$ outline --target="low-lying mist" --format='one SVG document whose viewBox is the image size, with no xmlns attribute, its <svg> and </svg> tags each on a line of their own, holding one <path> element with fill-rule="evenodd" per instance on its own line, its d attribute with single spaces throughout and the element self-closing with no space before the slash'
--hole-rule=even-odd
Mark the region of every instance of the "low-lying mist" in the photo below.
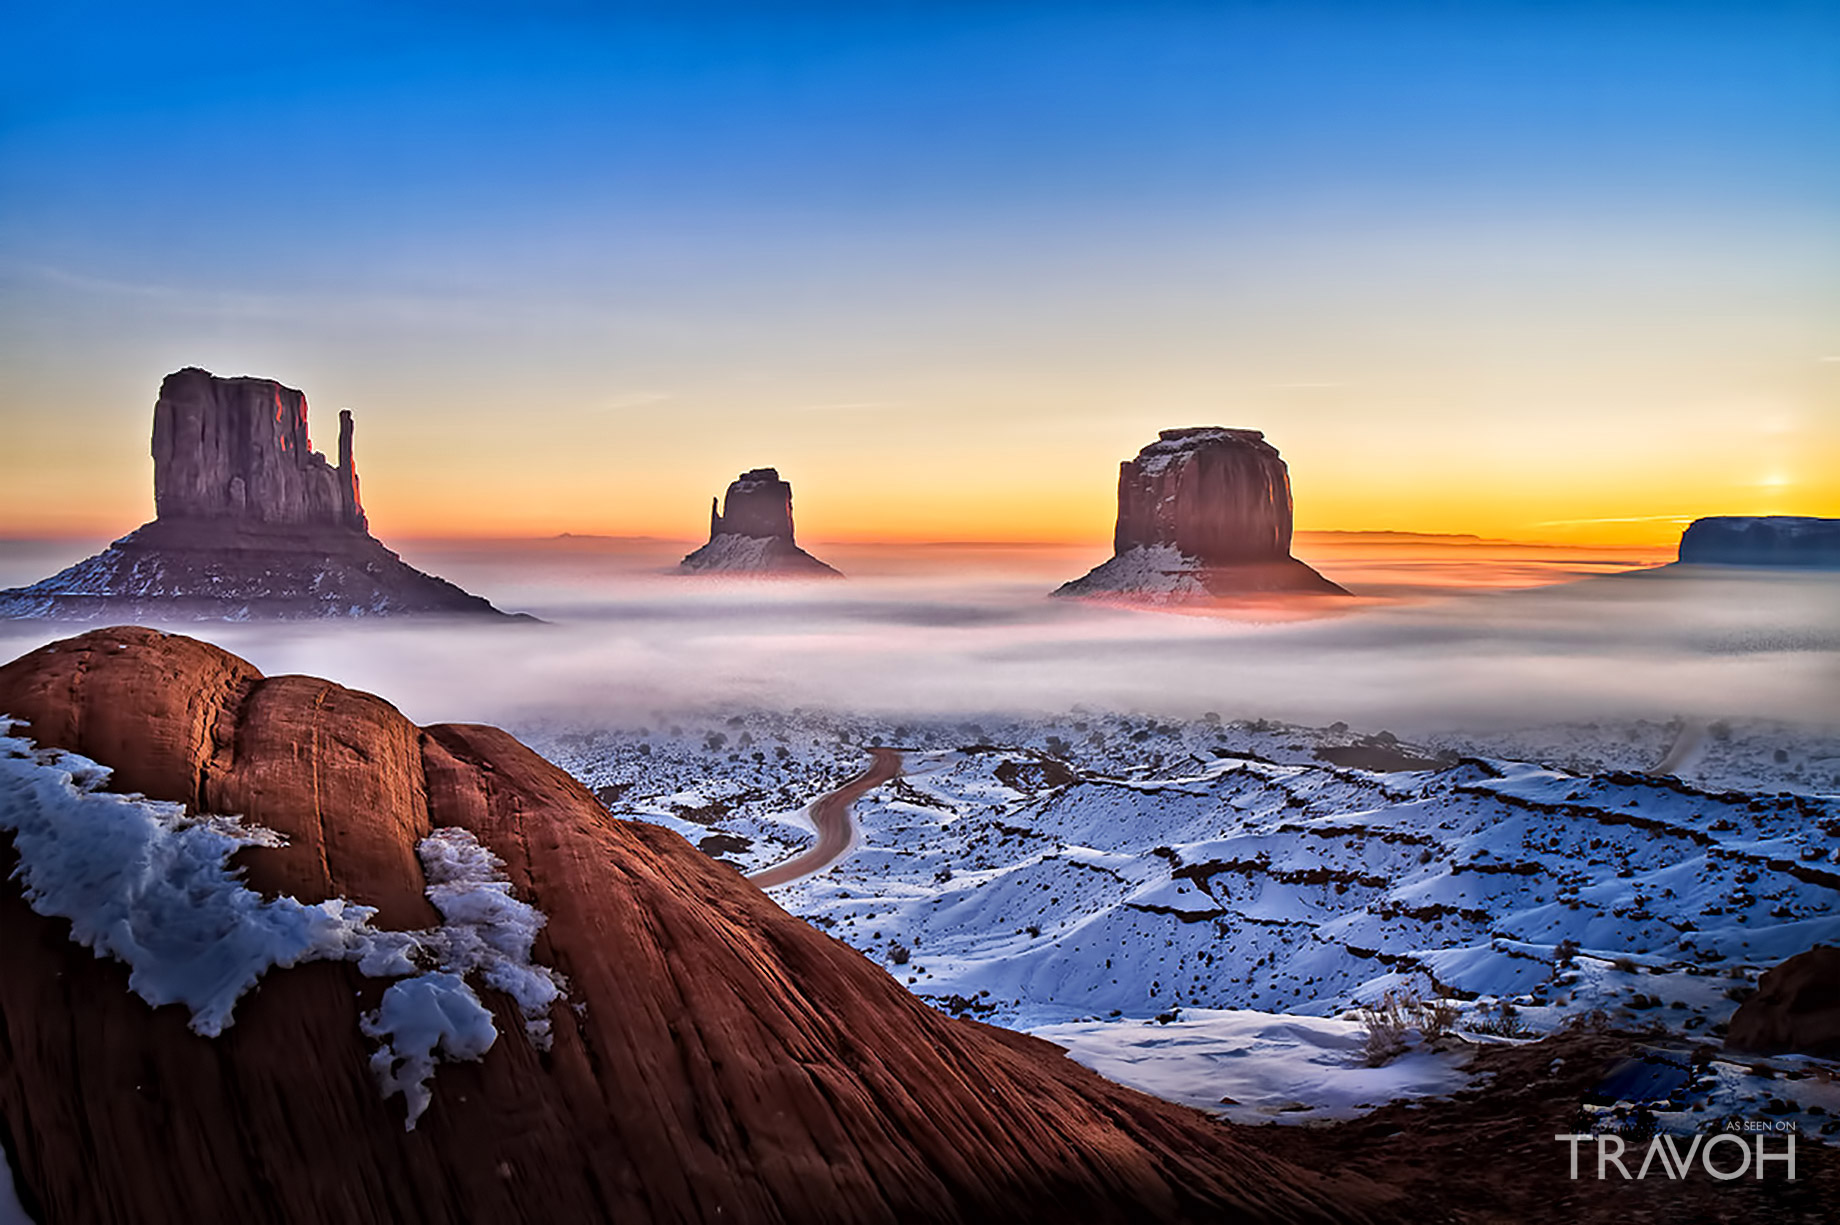
<svg viewBox="0 0 1840 1225">
<path fill-rule="evenodd" d="M 853 577 L 844 582 L 748 582 L 668 575 L 678 542 L 564 540 L 407 547 L 404 558 L 546 624 L 323 623 L 174 626 L 245 656 L 267 673 L 307 672 L 384 695 L 417 721 L 475 721 L 519 725 L 556 720 L 626 724 L 667 710 L 820 707 L 902 717 L 1135 709 L 1168 717 L 1264 718 L 1409 731 L 1623 718 L 1752 717 L 1840 723 L 1840 574 L 1664 569 L 1603 576 L 1628 560 L 1560 551 L 1368 549 L 1362 558 L 1301 554 L 1368 598 L 1314 611 L 1269 610 L 1243 617 L 1130 610 L 1047 598 L 1053 587 L 1103 559 L 1091 549 L 1036 546 L 810 546 Z M 85 627 L 67 623 L 0 623 L 0 654 L 7 658 Z"/>
</svg>

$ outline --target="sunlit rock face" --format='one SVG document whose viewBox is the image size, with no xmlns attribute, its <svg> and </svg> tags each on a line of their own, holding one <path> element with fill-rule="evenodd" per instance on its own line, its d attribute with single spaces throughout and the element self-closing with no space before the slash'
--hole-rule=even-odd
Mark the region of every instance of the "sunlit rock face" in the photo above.
<svg viewBox="0 0 1840 1225">
<path fill-rule="evenodd" d="M 353 453 L 353 422 L 349 411 L 341 412 L 337 465 L 311 449 L 305 395 L 273 380 L 249 377 L 219 378 L 196 367 L 167 375 L 154 408 L 152 438 L 156 518 L 102 552 L 29 587 L 0 591 L 0 617 L 120 621 L 250 620 L 433 614 L 502 616 L 487 601 L 409 566 L 368 533 Z"/>
<path fill-rule="evenodd" d="M 1682 535 L 1678 557 L 1680 563 L 1791 567 L 1840 568 L 1840 519 L 1790 516 L 1722 516 L 1697 519 Z"/>
<path fill-rule="evenodd" d="M 1128 597 L 1162 601 L 1204 600 L 1221 596 L 1294 593 L 1347 594 L 1344 590 L 1290 556 L 1292 508 L 1287 466 L 1259 430 L 1198 427 L 1160 431 L 1159 439 L 1120 465 L 1114 558 L 1055 592 L 1059 595 Z"/>
<path fill-rule="evenodd" d="M 709 543 L 684 558 L 679 568 L 681 572 L 792 577 L 841 577 L 839 572 L 797 547 L 794 541 L 791 486 L 772 467 L 744 471 L 728 488 L 719 507 L 712 498 Z"/>
</svg>

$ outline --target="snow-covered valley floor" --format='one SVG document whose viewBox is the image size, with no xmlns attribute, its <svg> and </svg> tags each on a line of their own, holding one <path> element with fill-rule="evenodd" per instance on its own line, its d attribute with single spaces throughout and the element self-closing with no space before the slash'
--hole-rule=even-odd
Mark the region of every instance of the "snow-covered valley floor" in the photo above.
<svg viewBox="0 0 1840 1225">
<path fill-rule="evenodd" d="M 810 846 L 804 804 L 859 771 L 869 744 L 902 748 L 906 773 L 858 802 L 859 846 L 830 870 L 772 891 L 778 902 L 882 964 L 918 996 L 949 1012 L 1036 1033 L 1112 1078 L 1244 1121 L 1338 1119 L 1399 1097 L 1446 1094 L 1468 1083 L 1462 1066 L 1476 1043 L 1522 1039 L 1586 1020 L 1646 1031 L 1692 1071 L 1670 1097 L 1682 1122 L 1769 1113 L 1819 1136 L 1840 1132 L 1840 1087 L 1819 1060 L 1710 1058 L 1730 1015 L 1764 969 L 1817 943 L 1840 943 L 1840 743 L 1833 730 L 1767 722 L 1582 724 L 1398 740 L 1384 731 L 1079 712 L 1062 718 L 901 724 L 822 713 L 741 712 L 622 730 L 527 726 L 524 736 L 591 786 L 617 815 L 666 824 L 749 873 Z M 1390 994 L 1446 1008 L 1441 1038 L 1409 1024 L 1400 1057 L 1368 1067 L 1364 1013 Z M 1643 773 L 1666 760 L 1678 776 Z"/>
</svg>

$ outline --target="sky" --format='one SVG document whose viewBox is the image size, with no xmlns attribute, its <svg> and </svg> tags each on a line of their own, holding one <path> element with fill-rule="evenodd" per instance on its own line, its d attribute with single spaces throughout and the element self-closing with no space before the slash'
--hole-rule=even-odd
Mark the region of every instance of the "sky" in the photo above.
<svg viewBox="0 0 1840 1225">
<path fill-rule="evenodd" d="M 1289 461 L 1299 529 L 1462 532 L 1524 540 L 1659 544 L 1705 514 L 1840 514 L 1840 13 L 1833 3 L 1106 3 L 398 4 L 285 5 L 8 4 L 0 70 L 0 536 L 113 536 L 152 516 L 149 414 L 162 375 L 186 365 L 273 378 L 307 392 L 322 447 L 349 406 L 372 527 L 379 536 L 603 534 L 695 538 L 714 496 L 742 469 L 773 464 L 793 483 L 802 540 L 1108 540 L 1119 463 L 1172 425 L 1261 428 Z"/>
</svg>

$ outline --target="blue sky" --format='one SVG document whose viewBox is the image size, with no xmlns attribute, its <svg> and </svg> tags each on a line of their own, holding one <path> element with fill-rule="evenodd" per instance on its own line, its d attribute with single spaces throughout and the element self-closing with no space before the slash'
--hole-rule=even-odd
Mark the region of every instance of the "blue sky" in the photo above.
<svg viewBox="0 0 1840 1225">
<path fill-rule="evenodd" d="M 1837 492 L 1795 456 L 1840 456 L 1833 362 L 1840 346 L 1840 9 L 1832 4 L 788 4 L 639 5 L 12 6 L 0 125 L 0 421 L 29 444 L 76 425 L 95 432 L 110 496 L 83 495 L 84 466 L 35 461 L 0 493 L 0 529 L 31 530 L 49 497 L 68 502 L 46 525 L 144 506 L 144 418 L 159 376 L 183 363 L 271 376 L 358 411 L 372 494 L 406 526 L 451 518 L 476 484 L 515 464 L 519 530 L 663 530 L 657 507 L 682 495 L 687 510 L 743 466 L 779 462 L 822 522 L 962 536 L 961 510 L 926 510 L 924 470 L 964 469 L 953 503 L 996 524 L 1046 516 L 1086 532 L 1108 515 L 1109 468 L 1165 425 L 1209 421 L 1262 427 L 1321 479 L 1316 526 L 1452 527 L 1462 507 L 1400 500 L 1435 469 L 1471 454 L 1486 476 L 1460 502 L 1526 478 L 1518 502 L 1477 511 L 1491 525 L 1686 509 L 1696 458 L 1673 439 L 1639 472 L 1588 464 L 1583 484 L 1633 491 L 1569 517 L 1531 492 L 1564 457 L 1539 437 L 1600 428 L 1607 447 L 1730 425 L 1747 469 L 1704 510 L 1811 509 Z M 1017 487 L 997 459 L 1023 446 L 1051 461 Z M 893 446 L 915 475 L 864 474 Z M 1069 493 L 1060 465 L 1097 483 Z M 1389 471 L 1362 483 L 1377 447 Z M 636 452 L 644 471 L 608 480 Z"/>
</svg>

